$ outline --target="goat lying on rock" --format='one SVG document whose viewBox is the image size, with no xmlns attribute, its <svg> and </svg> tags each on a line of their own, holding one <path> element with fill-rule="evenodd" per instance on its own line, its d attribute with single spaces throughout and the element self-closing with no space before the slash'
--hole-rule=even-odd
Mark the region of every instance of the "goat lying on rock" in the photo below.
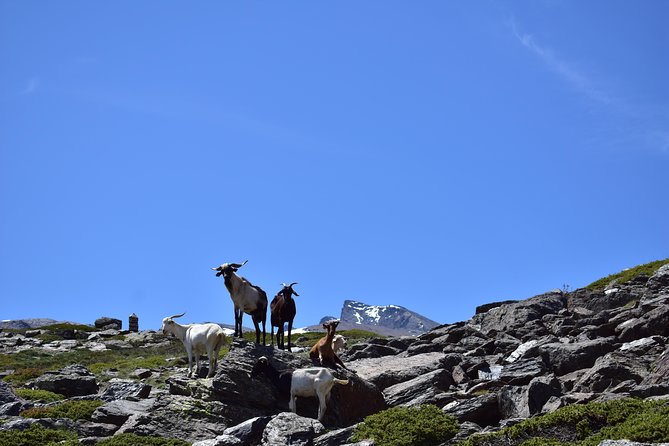
<svg viewBox="0 0 669 446">
<path fill-rule="evenodd" d="M 326 405 L 329 399 L 332 387 L 336 384 L 347 385 L 350 381 L 338 379 L 326 368 L 319 367 L 300 369 L 293 371 L 288 370 L 280 371 L 276 370 L 269 362 L 267 358 L 263 356 L 256 362 L 250 375 L 254 377 L 262 373 L 266 375 L 275 385 L 281 393 L 290 395 L 289 406 L 291 411 L 296 413 L 296 397 L 318 397 L 319 401 L 318 420 L 322 421 L 325 415 Z"/>
<path fill-rule="evenodd" d="M 189 365 L 188 368 L 188 377 L 192 377 L 192 357 L 195 356 L 196 368 L 195 373 L 197 377 L 200 366 L 200 355 L 206 353 L 209 359 L 209 369 L 207 377 L 213 376 L 215 372 L 218 356 L 225 339 L 225 334 L 223 330 L 219 325 L 211 323 L 201 324 L 192 324 L 182 325 L 177 323 L 173 319 L 181 317 L 186 313 L 163 318 L 161 330 L 164 334 L 170 333 L 182 341 L 187 352 Z"/>
<path fill-rule="evenodd" d="M 339 320 L 331 320 L 323 324 L 323 326 L 327 331 L 327 335 L 319 340 L 311 349 L 309 355 L 313 362 L 314 361 L 319 360 L 320 364 L 334 367 L 335 369 L 337 364 L 346 369 L 348 369 L 333 350 L 333 341 L 335 334 L 336 328 L 339 324 Z"/>
<path fill-rule="evenodd" d="M 347 341 L 345 337 L 339 334 L 336 334 L 333 339 L 332 344 L 332 349 L 335 354 L 345 349 L 347 345 Z"/>
</svg>

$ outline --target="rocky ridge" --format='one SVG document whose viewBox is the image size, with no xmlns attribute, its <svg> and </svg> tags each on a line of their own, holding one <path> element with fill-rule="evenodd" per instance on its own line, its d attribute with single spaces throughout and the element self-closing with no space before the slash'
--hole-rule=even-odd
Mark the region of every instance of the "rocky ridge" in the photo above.
<svg viewBox="0 0 669 446">
<path fill-rule="evenodd" d="M 8 384 L 0 383 L 0 430 L 23 429 L 33 423 L 75 430 L 87 442 L 124 432 L 182 439 L 200 446 L 255 445 L 294 444 L 337 445 L 349 443 L 354 424 L 386 407 L 435 404 L 461 422 L 460 439 L 477 432 L 489 432 L 539 414 L 551 412 L 569 404 L 618 399 L 626 397 L 669 400 L 669 265 L 665 265 L 650 277 L 640 276 L 625 284 L 611 284 L 604 290 L 579 289 L 573 292 L 554 291 L 525 300 L 494 303 L 479 308 L 471 320 L 440 326 L 416 337 L 375 338 L 352 346 L 341 356 L 351 371 L 337 370 L 337 376 L 351 380 L 351 385 L 334 387 L 323 424 L 315 420 L 317 399 L 299 399 L 297 414 L 288 413 L 287 401 L 266 379 L 251 379 L 249 373 L 258 357 L 265 355 L 277 369 L 299 368 L 311 365 L 305 354 L 285 352 L 235 340 L 212 379 L 187 379 L 184 367 L 147 371 L 170 375 L 164 388 L 151 388 L 144 377 L 98 384 L 83 366 L 68 367 L 39 377 L 31 384 L 35 389 L 63 385 L 60 391 L 72 398 L 100 398 L 107 402 L 96 410 L 90 421 L 18 418 L 19 412 L 36 404 L 19 398 Z M 27 335 L 0 332 L 0 353 L 12 353 L 22 348 L 45 348 Z M 156 345 L 167 341 L 158 333 L 142 332 L 143 342 Z M 96 340 L 74 339 L 80 348 L 88 342 L 127 342 L 101 337 Z M 86 388 L 86 396 L 69 392 L 68 388 Z"/>
</svg>

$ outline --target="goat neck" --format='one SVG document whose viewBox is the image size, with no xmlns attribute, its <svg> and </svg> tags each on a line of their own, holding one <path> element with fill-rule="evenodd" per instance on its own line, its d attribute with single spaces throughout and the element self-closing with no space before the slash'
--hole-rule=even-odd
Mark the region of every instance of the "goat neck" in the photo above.
<svg viewBox="0 0 669 446">
<path fill-rule="evenodd" d="M 241 286 L 244 280 L 234 272 L 224 274 L 224 283 L 227 289 L 231 295 L 236 295 Z"/>
</svg>

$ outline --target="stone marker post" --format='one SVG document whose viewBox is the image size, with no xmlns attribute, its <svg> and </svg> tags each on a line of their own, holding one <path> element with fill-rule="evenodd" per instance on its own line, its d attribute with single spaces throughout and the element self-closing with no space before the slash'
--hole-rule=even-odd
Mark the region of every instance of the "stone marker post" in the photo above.
<svg viewBox="0 0 669 446">
<path fill-rule="evenodd" d="M 129 330 L 132 332 L 137 332 L 139 331 L 138 326 L 138 316 L 134 313 L 129 316 Z"/>
</svg>

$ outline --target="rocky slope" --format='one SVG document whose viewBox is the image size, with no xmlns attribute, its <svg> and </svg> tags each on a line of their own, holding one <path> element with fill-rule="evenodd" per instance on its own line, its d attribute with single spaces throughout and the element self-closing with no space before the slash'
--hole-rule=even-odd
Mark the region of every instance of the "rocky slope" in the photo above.
<svg viewBox="0 0 669 446">
<path fill-rule="evenodd" d="M 339 445 L 349 443 L 352 427 L 367 415 L 395 405 L 435 404 L 461 421 L 460 440 L 473 433 L 491 431 L 529 417 L 553 411 L 568 404 L 632 397 L 669 400 L 669 264 L 650 276 L 640 276 L 630 282 L 597 291 L 582 289 L 569 293 L 555 291 L 525 300 L 481 306 L 471 320 L 436 327 L 423 335 L 373 339 L 352 346 L 341 356 L 351 371 L 339 370 L 335 374 L 352 382 L 347 386 L 334 387 L 323 424 L 315 420 L 317 400 L 299 399 L 297 414 L 288 413 L 287 401 L 266 378 L 250 379 L 251 368 L 259 356 L 266 355 L 277 369 L 300 368 L 311 364 L 305 353 L 290 353 L 235 340 L 213 379 L 186 379 L 184 366 L 159 367 L 146 372 L 168 377 L 165 387 L 152 387 L 139 371 L 134 379 L 101 382 L 84 367 L 68 367 L 35 379 L 30 385 L 42 389 L 55 389 L 71 398 L 99 398 L 106 402 L 86 421 L 17 418 L 18 412 L 35 404 L 18 397 L 10 386 L 0 383 L 0 413 L 4 418 L 0 430 L 22 429 L 34 423 L 71 429 L 91 443 L 100 438 L 124 432 L 183 439 L 201 446 L 289 444 Z M 35 339 L 21 334 L 0 333 L 0 352 L 12 354 L 19 348 L 44 349 Z M 94 340 L 83 339 L 57 347 L 65 349 L 86 346 L 86 342 L 120 342 L 116 336 Z M 142 343 L 157 345 L 166 341 L 160 334 L 142 332 Z"/>
</svg>

